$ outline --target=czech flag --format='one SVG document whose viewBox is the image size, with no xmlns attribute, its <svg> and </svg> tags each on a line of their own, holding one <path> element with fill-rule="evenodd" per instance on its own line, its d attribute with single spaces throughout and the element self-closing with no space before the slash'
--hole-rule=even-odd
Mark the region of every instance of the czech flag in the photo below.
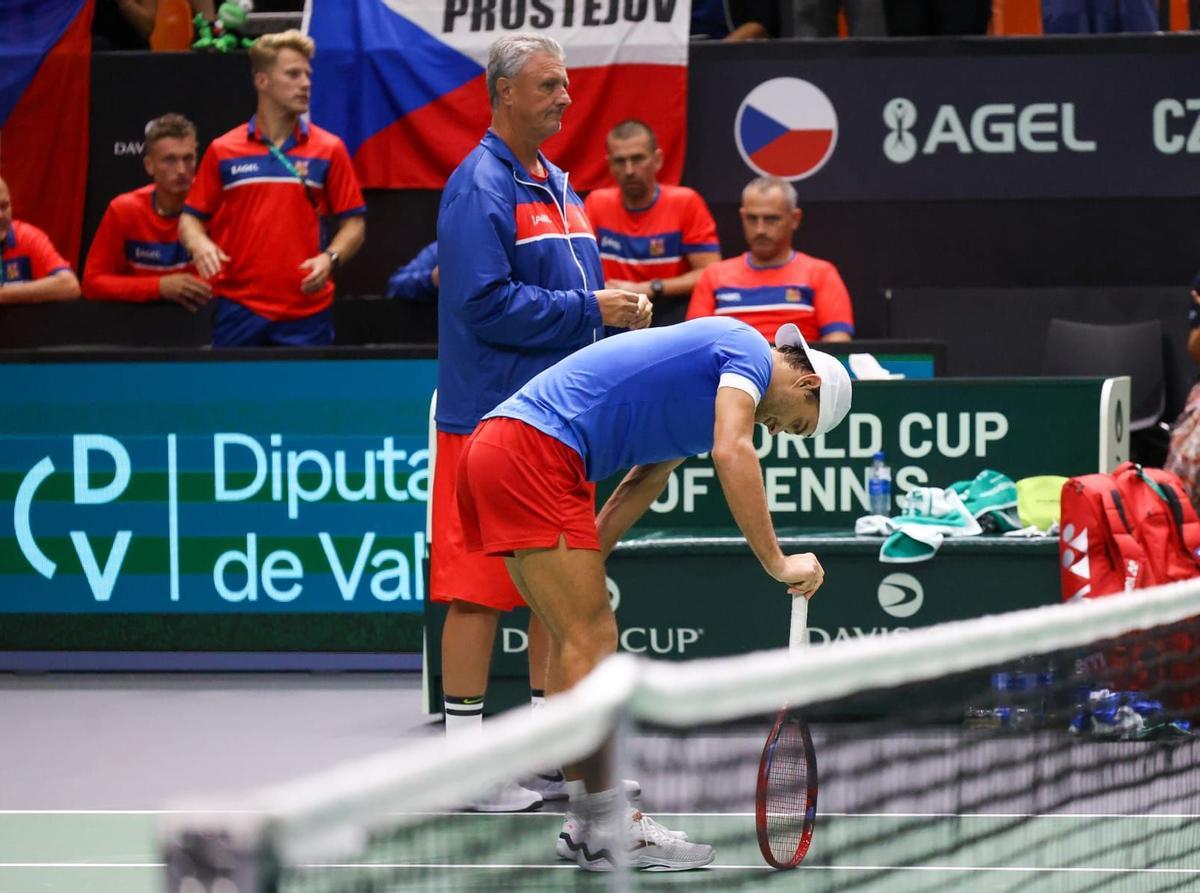
<svg viewBox="0 0 1200 893">
<path fill-rule="evenodd" d="M 316 42 L 312 109 L 314 121 L 345 140 L 364 188 L 439 188 L 483 135 L 491 119 L 484 74 L 489 46 L 502 35 L 525 31 L 553 36 L 564 48 L 573 104 L 564 117 L 563 130 L 542 147 L 548 157 L 570 173 L 573 186 L 583 191 L 610 184 L 605 159 L 605 135 L 612 126 L 628 117 L 642 119 L 655 130 L 666 158 L 661 179 L 676 183 L 682 173 L 686 133 L 687 58 L 690 5 L 686 0 L 328 0 L 306 0 L 305 29 Z"/>
<path fill-rule="evenodd" d="M 0 6 L 0 172 L 12 193 L 14 217 L 28 221 L 46 231 L 54 245 L 69 261 L 78 262 L 88 165 L 91 33 L 93 0 L 8 0 Z"/>
</svg>

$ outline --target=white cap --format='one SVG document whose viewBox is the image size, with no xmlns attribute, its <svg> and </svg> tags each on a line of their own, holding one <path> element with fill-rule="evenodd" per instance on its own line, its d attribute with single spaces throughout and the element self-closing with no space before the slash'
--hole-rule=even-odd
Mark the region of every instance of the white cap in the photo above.
<svg viewBox="0 0 1200 893">
<path fill-rule="evenodd" d="M 844 366 L 834 357 L 826 353 L 810 348 L 796 325 L 789 323 L 778 328 L 775 338 L 775 346 L 798 346 L 802 348 L 815 372 L 821 378 L 818 418 L 816 428 L 811 436 L 823 435 L 837 426 L 847 414 L 851 406 L 852 386 L 850 377 Z"/>
</svg>

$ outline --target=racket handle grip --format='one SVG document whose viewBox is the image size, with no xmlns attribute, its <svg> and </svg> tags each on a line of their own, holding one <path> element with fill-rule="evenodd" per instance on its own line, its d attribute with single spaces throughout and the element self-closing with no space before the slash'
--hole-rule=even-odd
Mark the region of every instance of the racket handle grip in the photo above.
<svg viewBox="0 0 1200 893">
<path fill-rule="evenodd" d="M 794 652 L 808 647 L 809 641 L 807 626 L 808 606 L 808 599 L 802 595 L 793 596 L 789 646 L 790 650 Z"/>
</svg>

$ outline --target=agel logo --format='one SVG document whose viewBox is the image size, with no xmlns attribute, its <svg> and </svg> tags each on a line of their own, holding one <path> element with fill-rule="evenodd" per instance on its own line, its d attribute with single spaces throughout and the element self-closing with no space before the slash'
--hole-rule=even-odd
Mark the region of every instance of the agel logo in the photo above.
<svg viewBox="0 0 1200 893">
<path fill-rule="evenodd" d="M 887 102 L 883 109 L 883 121 L 888 130 L 882 145 L 885 157 L 897 165 L 912 161 L 917 154 L 932 155 L 944 150 L 967 154 L 1014 154 L 1020 151 L 1039 154 L 1052 154 L 1061 151 L 1088 153 L 1097 151 L 1097 142 L 1080 138 L 1076 129 L 1076 108 L 1074 103 L 1039 102 L 1019 107 L 1012 103 L 989 103 L 961 113 L 953 104 L 942 104 L 938 108 L 922 141 L 916 132 L 919 116 L 916 105 L 908 98 L 896 97 Z"/>
</svg>

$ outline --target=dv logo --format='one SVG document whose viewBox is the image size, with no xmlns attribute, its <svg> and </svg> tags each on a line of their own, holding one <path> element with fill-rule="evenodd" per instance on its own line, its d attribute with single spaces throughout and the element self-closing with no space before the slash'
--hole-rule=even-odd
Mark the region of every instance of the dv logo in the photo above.
<svg viewBox="0 0 1200 893">
<path fill-rule="evenodd" d="M 886 613 L 895 618 L 908 618 L 913 616 L 922 608 L 924 596 L 922 584 L 912 575 L 904 573 L 894 573 L 887 576 L 880 582 L 877 593 L 879 604 Z"/>
<path fill-rule="evenodd" d="M 120 442 L 105 434 L 74 435 L 73 442 L 73 501 L 76 506 L 101 505 L 113 502 L 127 489 L 131 476 L 131 464 L 128 452 Z M 56 472 L 53 460 L 47 455 L 37 462 L 26 474 L 18 490 L 14 504 L 13 524 L 17 542 L 22 554 L 33 570 L 47 579 L 53 579 L 58 565 L 43 552 L 32 533 L 31 512 L 36 494 L 42 484 Z M 86 531 L 72 529 L 68 535 L 78 555 L 82 569 L 96 601 L 108 601 L 111 595 L 129 546 L 132 534 L 129 530 L 117 530 L 110 550 L 101 568 Z M 93 454 L 105 454 L 111 459 L 115 470 L 111 480 L 101 485 L 94 484 L 92 461 Z"/>
</svg>

